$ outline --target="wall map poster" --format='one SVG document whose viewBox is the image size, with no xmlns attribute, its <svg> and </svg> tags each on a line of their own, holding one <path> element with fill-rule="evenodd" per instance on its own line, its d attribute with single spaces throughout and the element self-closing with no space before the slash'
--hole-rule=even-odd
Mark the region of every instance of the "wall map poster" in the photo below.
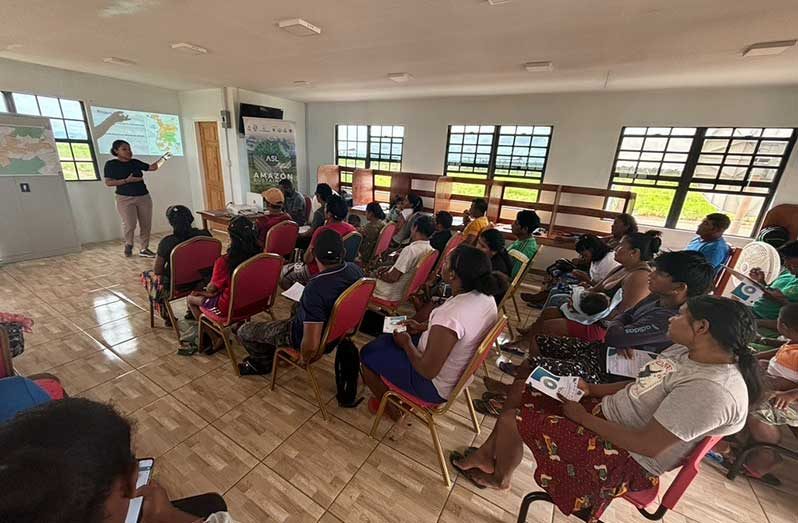
<svg viewBox="0 0 798 523">
<path fill-rule="evenodd" d="M 250 191 L 259 193 L 278 184 L 281 179 L 288 178 L 296 185 L 297 181 L 296 136 L 294 122 L 281 120 L 244 117 L 245 139 L 249 170 L 250 186 Z"/>
</svg>

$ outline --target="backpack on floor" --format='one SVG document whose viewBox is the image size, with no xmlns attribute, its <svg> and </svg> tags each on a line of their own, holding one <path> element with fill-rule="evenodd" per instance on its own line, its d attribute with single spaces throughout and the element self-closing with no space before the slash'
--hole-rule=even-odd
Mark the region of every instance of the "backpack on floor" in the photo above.
<svg viewBox="0 0 798 523">
<path fill-rule="evenodd" d="M 362 400 L 362 398 L 357 398 L 360 369 L 359 350 L 350 339 L 344 339 L 338 344 L 335 359 L 335 375 L 337 391 L 336 395 L 339 406 L 346 408 L 355 408 Z"/>
</svg>

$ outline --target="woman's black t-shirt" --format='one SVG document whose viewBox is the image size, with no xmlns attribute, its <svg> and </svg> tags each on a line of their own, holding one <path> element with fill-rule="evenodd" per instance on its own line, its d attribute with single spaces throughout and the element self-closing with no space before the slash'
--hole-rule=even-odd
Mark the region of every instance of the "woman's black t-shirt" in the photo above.
<svg viewBox="0 0 798 523">
<path fill-rule="evenodd" d="M 149 164 L 136 159 L 125 162 L 115 159 L 107 161 L 104 167 L 104 177 L 115 180 L 120 180 L 125 179 L 132 175 L 136 177 L 143 177 L 143 172 L 149 171 Z M 133 183 L 122 185 L 116 187 L 116 194 L 126 196 L 139 196 L 148 195 L 146 184 L 142 181 Z"/>
</svg>

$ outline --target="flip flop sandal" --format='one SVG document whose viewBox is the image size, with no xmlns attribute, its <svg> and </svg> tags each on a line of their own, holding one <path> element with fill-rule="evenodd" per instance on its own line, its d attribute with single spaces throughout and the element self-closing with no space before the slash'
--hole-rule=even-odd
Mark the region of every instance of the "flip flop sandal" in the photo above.
<svg viewBox="0 0 798 523">
<path fill-rule="evenodd" d="M 501 362 L 499 365 L 499 369 L 503 372 L 511 376 L 515 376 L 518 366 L 509 362 Z"/>
<path fill-rule="evenodd" d="M 770 486 L 781 486 L 782 482 L 778 478 L 773 475 L 769 473 L 762 475 L 758 475 L 752 472 L 748 469 L 746 465 L 743 465 L 741 469 L 740 473 L 747 478 L 754 480 L 760 481 Z"/>
<path fill-rule="evenodd" d="M 487 401 L 493 400 L 497 400 L 504 401 L 507 395 L 504 393 L 498 393 L 487 391 L 482 394 L 482 400 Z"/>
<path fill-rule="evenodd" d="M 177 350 L 177 354 L 183 356 L 192 356 L 198 352 L 199 352 L 197 347 L 193 345 L 183 345 Z"/>
<path fill-rule="evenodd" d="M 506 344 L 506 345 L 501 346 L 501 351 L 517 356 L 521 357 L 525 357 L 527 354 L 527 352 L 518 347 Z"/>
<path fill-rule="evenodd" d="M 461 453 L 458 451 L 452 451 L 449 455 L 449 461 L 452 466 L 457 472 L 461 474 L 469 480 L 473 484 L 478 488 L 481 489 L 487 488 L 485 486 L 477 483 L 471 478 L 469 476 L 469 472 L 476 469 L 464 469 L 459 466 L 456 462 L 464 459 L 467 457 L 465 453 Z M 465 451 L 468 452 L 470 448 Z"/>
<path fill-rule="evenodd" d="M 500 415 L 501 411 L 497 409 L 493 402 L 479 399 L 473 401 L 475 410 L 480 413 L 486 415 L 497 417 Z"/>
</svg>

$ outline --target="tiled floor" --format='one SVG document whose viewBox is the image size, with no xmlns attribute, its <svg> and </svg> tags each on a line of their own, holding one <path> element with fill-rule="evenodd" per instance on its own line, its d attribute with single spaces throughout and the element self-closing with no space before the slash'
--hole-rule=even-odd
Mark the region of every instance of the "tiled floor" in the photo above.
<svg viewBox="0 0 798 523">
<path fill-rule="evenodd" d="M 514 522 L 522 495 L 537 488 L 531 476 L 535 466 L 528 451 L 508 493 L 477 489 L 453 471 L 454 487 L 447 489 L 441 481 L 428 432 L 419 422 L 383 423 L 379 441 L 368 437 L 371 420 L 364 401 L 357 409 L 341 409 L 336 404 L 332 359 L 326 357 L 319 366 L 319 380 L 332 419 L 326 423 L 314 403 L 310 387 L 298 372 L 283 370 L 275 393 L 269 390 L 267 378 L 235 378 L 225 355 L 177 357 L 174 332 L 159 326 L 150 329 L 145 295 L 137 276 L 151 261 L 122 257 L 118 241 L 84 247 L 82 253 L 0 267 L 0 309 L 30 315 L 37 321 L 24 354 L 13 361 L 21 374 L 46 371 L 59 375 L 70 394 L 111 402 L 134 421 L 138 455 L 156 457 L 156 476 L 175 497 L 210 491 L 224 492 L 232 513 L 240 522 L 293 521 L 352 522 L 356 521 L 461 522 Z M 740 479 L 732 483 L 707 466 L 675 511 L 664 518 L 667 523 L 744 522 L 798 523 L 798 466 L 791 464 L 776 472 L 786 485 L 778 489 Z M 482 442 L 492 428 L 492 419 L 481 420 L 483 431 L 474 435 L 463 403 L 439 423 L 444 450 Z M 629 505 L 619 500 L 607 512 L 605 521 L 643 521 Z M 570 521 L 546 506 L 533 507 L 529 520 L 537 523 Z M 280 301 L 277 317 L 288 316 L 287 303 Z M 483 391 L 477 382 L 472 387 L 475 396 Z"/>
</svg>

